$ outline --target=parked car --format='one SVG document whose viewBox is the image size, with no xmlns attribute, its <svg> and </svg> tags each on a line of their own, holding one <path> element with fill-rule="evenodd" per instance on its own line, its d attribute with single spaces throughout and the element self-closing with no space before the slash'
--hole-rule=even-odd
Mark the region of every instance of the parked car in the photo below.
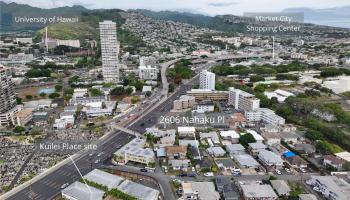
<svg viewBox="0 0 350 200">
<path fill-rule="evenodd" d="M 148 172 L 147 169 L 141 168 L 143 169 L 140 169 L 141 172 Z"/>
<path fill-rule="evenodd" d="M 209 177 L 213 177 L 214 175 L 214 173 L 212 172 L 211 172 L 204 173 L 204 176 Z"/>
<path fill-rule="evenodd" d="M 187 175 L 188 174 L 181 172 L 183 173 L 179 173 L 178 176 L 181 177 L 186 177 Z"/>
<path fill-rule="evenodd" d="M 196 177 L 196 174 L 195 173 L 192 173 L 188 174 L 188 177 Z"/>
<path fill-rule="evenodd" d="M 280 170 L 276 169 L 276 173 L 279 175 L 281 175 L 282 174 Z"/>
</svg>

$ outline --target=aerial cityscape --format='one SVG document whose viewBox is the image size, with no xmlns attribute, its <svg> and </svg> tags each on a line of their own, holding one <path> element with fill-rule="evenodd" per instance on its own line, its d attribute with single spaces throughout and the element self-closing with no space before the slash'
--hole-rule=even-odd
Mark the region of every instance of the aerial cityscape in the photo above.
<svg viewBox="0 0 350 200">
<path fill-rule="evenodd" d="M 307 0 L 303 2 L 270 0 L 204 1 L 200 4 L 196 0 L 144 1 L 117 1 L 103 0 L 96 2 L 88 0 L 62 2 L 41 0 L 31 2 L 0 0 L 0 199 L 11 200 L 268 200 L 350 200 L 350 3 L 342 0 L 327 2 L 319 0 Z"/>
</svg>

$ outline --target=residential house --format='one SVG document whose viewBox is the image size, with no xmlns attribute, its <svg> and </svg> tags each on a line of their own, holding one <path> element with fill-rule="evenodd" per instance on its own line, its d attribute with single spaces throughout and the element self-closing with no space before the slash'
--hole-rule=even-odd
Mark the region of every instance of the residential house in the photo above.
<svg viewBox="0 0 350 200">
<path fill-rule="evenodd" d="M 337 170 L 341 170 L 342 166 L 345 162 L 345 161 L 332 155 L 327 155 L 323 156 L 323 165 L 326 166 L 330 166 L 336 168 Z"/>
<path fill-rule="evenodd" d="M 187 171 L 190 161 L 190 160 L 187 159 L 183 160 L 172 159 L 168 161 L 168 163 L 172 168 L 174 170 L 178 170 Z"/>
<path fill-rule="evenodd" d="M 269 146 L 275 146 L 280 144 L 281 140 L 281 139 L 278 133 L 272 132 L 262 132 L 262 136 L 264 139 L 265 144 Z"/>
<path fill-rule="evenodd" d="M 262 150 L 266 149 L 267 148 L 265 144 L 258 142 L 254 143 L 248 143 L 248 149 L 251 153 L 253 155 L 258 155 L 258 153 Z"/>
<path fill-rule="evenodd" d="M 231 155 L 238 154 L 245 154 L 246 152 L 245 153 L 245 148 L 240 144 L 232 144 L 230 145 L 226 145 L 225 148 L 227 152 Z"/>
<path fill-rule="evenodd" d="M 220 131 L 220 135 L 222 139 L 223 137 L 223 139 L 231 141 L 233 143 L 238 143 L 239 141 L 240 136 L 236 131 L 232 130 L 227 130 L 229 131 Z"/>
<path fill-rule="evenodd" d="M 273 167 L 277 167 L 278 168 L 283 166 L 283 161 L 280 156 L 271 151 L 265 150 L 261 150 L 258 155 L 258 157 L 262 162 L 265 166 Z"/>
<path fill-rule="evenodd" d="M 211 147 L 207 148 L 207 151 L 211 156 L 216 157 L 221 157 L 225 156 L 226 152 L 225 151 L 222 147 Z"/>
<path fill-rule="evenodd" d="M 186 158 L 187 150 L 187 146 L 166 146 L 168 147 L 164 147 L 166 148 L 166 152 L 168 159 L 184 159 Z"/>
<path fill-rule="evenodd" d="M 304 160 L 299 156 L 293 156 L 291 157 L 287 157 L 286 160 L 290 165 L 291 166 L 297 168 L 306 168 L 307 166 L 307 162 Z"/>
</svg>

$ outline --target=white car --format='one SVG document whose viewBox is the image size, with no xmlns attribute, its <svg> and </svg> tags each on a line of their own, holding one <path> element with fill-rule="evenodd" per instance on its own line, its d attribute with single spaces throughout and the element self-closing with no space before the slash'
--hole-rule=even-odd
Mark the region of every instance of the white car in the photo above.
<svg viewBox="0 0 350 200">
<path fill-rule="evenodd" d="M 101 161 L 99 159 L 95 161 L 95 164 L 99 163 Z"/>
<path fill-rule="evenodd" d="M 196 172 L 195 167 L 190 168 L 192 169 L 192 172 L 195 172 L 195 170 Z"/>
<path fill-rule="evenodd" d="M 276 173 L 279 175 L 283 174 L 281 172 L 281 171 L 276 169 Z"/>
<path fill-rule="evenodd" d="M 204 176 L 209 177 L 213 177 L 214 175 L 214 173 L 212 172 L 211 172 L 204 173 Z"/>
<path fill-rule="evenodd" d="M 292 171 L 288 168 L 285 168 L 285 171 L 289 173 Z"/>
<path fill-rule="evenodd" d="M 69 184 L 70 183 L 66 183 L 62 185 L 61 188 L 62 189 L 66 188 Z"/>
<path fill-rule="evenodd" d="M 300 170 L 302 173 L 306 173 L 306 170 L 304 168 L 300 168 Z"/>
</svg>

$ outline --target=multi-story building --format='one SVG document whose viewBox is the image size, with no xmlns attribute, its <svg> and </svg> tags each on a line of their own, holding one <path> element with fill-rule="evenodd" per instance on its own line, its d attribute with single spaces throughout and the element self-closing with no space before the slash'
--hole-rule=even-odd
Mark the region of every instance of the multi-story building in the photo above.
<svg viewBox="0 0 350 200">
<path fill-rule="evenodd" d="M 159 70 L 155 67 L 153 67 L 149 65 L 147 66 L 139 66 L 139 78 L 142 80 L 157 80 Z"/>
<path fill-rule="evenodd" d="M 103 69 L 102 67 L 103 77 L 105 82 L 119 82 L 119 71 L 118 62 L 119 46 L 117 41 L 116 24 L 115 22 L 109 21 L 104 21 L 99 23 L 100 33 L 101 47 L 102 63 Z"/>
<path fill-rule="evenodd" d="M 179 100 L 175 100 L 173 103 L 174 110 L 180 110 L 184 109 L 191 108 L 194 106 L 195 102 L 195 97 L 186 95 L 181 95 L 183 96 L 180 96 Z"/>
<path fill-rule="evenodd" d="M 15 119 L 15 115 L 20 109 L 20 108 L 16 106 L 16 96 L 13 88 L 13 84 L 11 79 L 12 77 L 10 69 L 0 65 L 0 118 L 0 126 L 7 126 L 12 124 L 12 125 L 16 124 Z"/>
<path fill-rule="evenodd" d="M 32 114 L 33 109 L 27 109 L 29 108 L 25 109 L 24 109 L 15 114 L 16 118 L 16 125 L 20 126 L 24 126 L 28 123 L 33 119 L 33 112 Z"/>
<path fill-rule="evenodd" d="M 157 61 L 155 57 L 151 56 L 145 57 L 147 56 L 142 56 L 141 58 L 140 56 L 139 63 L 140 61 L 140 66 L 147 66 L 151 65 L 152 66 L 156 65 Z"/>
<path fill-rule="evenodd" d="M 248 111 L 252 111 L 258 109 L 260 106 L 260 100 L 254 96 L 254 95 L 241 90 L 230 87 L 229 90 L 228 104 L 231 105 L 232 105 L 237 109 Z"/>
<path fill-rule="evenodd" d="M 266 108 L 258 108 L 258 109 L 251 111 L 246 111 L 245 114 L 246 119 L 250 122 L 257 122 L 261 121 L 265 123 L 270 125 L 277 126 L 285 124 L 285 119 L 276 114 L 275 113 L 273 110 Z"/>
<path fill-rule="evenodd" d="M 206 100 L 204 99 L 215 101 L 221 101 L 221 100 L 225 101 L 228 99 L 229 93 L 228 91 L 214 91 L 207 89 L 193 89 L 189 91 L 187 91 L 187 93 L 188 95 L 193 96 L 198 100 Z"/>
<path fill-rule="evenodd" d="M 57 41 L 57 46 L 62 46 L 60 45 L 66 46 L 78 48 L 80 47 L 80 41 L 78 40 L 57 40 L 56 43 Z"/>
<path fill-rule="evenodd" d="M 215 74 L 206 70 L 203 70 L 200 74 L 200 78 L 199 83 L 200 81 L 199 88 L 202 89 L 215 90 Z"/>
<path fill-rule="evenodd" d="M 119 163 L 123 163 L 125 164 L 129 161 L 130 161 L 147 165 L 151 164 L 155 162 L 155 156 L 153 150 L 149 148 L 143 148 L 146 142 L 145 140 L 137 138 L 135 138 L 130 142 L 126 145 L 121 148 L 116 152 L 114 153 L 114 157 Z"/>
<path fill-rule="evenodd" d="M 0 60 L 0 64 L 3 64 L 9 66 L 23 65 L 32 61 L 34 58 L 33 54 L 30 54 L 18 53 L 16 54 L 9 54 L 7 58 L 1 58 Z"/>
</svg>

